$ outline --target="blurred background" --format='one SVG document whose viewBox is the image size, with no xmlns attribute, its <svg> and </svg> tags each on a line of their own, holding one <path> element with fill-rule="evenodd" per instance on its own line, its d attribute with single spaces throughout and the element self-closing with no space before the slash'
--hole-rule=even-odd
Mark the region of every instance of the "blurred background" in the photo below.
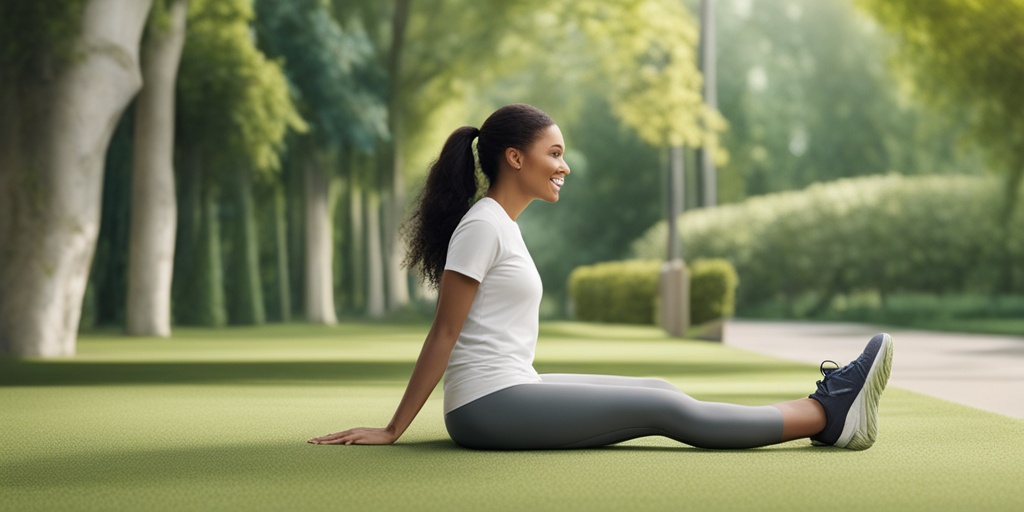
<svg viewBox="0 0 1024 512">
<path fill-rule="evenodd" d="M 1024 115 L 1019 88 L 1024 68 L 1024 2 L 948 0 L 631 0 L 464 1 L 453 0 L 158 0 L 134 22 L 107 8 L 117 0 L 4 2 L 2 23 L 5 132 L 57 139 L 65 132 L 44 128 L 32 133 L 21 120 L 56 81 L 100 99 L 104 86 L 60 70 L 87 66 L 93 49 L 77 27 L 106 18 L 106 30 L 134 23 L 140 31 L 141 90 L 111 115 L 97 188 L 79 219 L 87 227 L 80 258 L 84 279 L 78 328 L 114 327 L 133 334 L 167 335 L 171 325 L 222 325 L 299 321 L 330 324 L 347 319 L 419 320 L 431 316 L 434 298 L 403 268 L 402 221 L 445 137 L 462 124 L 478 126 L 497 106 L 517 102 L 532 103 L 552 115 L 564 133 L 571 172 L 558 204 L 534 204 L 518 221 L 545 283 L 544 318 L 570 318 L 567 277 L 580 264 L 665 256 L 666 187 L 671 148 L 684 148 L 685 204 L 680 224 L 684 257 L 725 257 L 740 274 L 737 316 L 900 321 L 961 315 L 1024 318 L 1024 258 L 1016 202 L 1024 156 Z M 16 274 L 27 209 L 14 206 L 28 196 L 10 158 L 3 169 L 0 242 L 5 244 L 7 328 L 12 333 Z M 166 265 L 131 272 L 133 244 L 162 243 Z M 172 219 L 169 242 L 147 242 L 143 219 Z M 174 178 L 160 183 L 139 177 L 162 170 Z M 10 141 L 0 156 L 15 152 Z"/>
</svg>

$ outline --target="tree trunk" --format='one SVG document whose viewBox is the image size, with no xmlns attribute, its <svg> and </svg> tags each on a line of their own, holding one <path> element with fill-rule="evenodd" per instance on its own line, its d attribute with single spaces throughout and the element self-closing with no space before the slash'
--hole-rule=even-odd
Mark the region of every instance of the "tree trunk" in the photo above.
<svg viewBox="0 0 1024 512">
<path fill-rule="evenodd" d="M 188 0 L 175 0 L 168 8 L 170 22 L 166 30 L 153 29 L 142 45 L 142 65 L 143 87 L 136 101 L 132 184 L 130 249 L 126 309 L 126 334 L 137 336 L 169 336 L 171 328 L 171 295 L 177 215 L 173 161 L 175 84 L 182 50 L 184 45 Z"/>
<path fill-rule="evenodd" d="M 387 258 L 388 268 L 386 273 L 388 282 L 388 311 L 394 312 L 403 309 L 408 305 L 410 300 L 408 274 L 407 270 L 402 266 L 405 252 L 400 230 L 405 211 L 405 205 L 404 182 L 401 178 L 403 173 L 396 169 L 392 190 L 391 197 L 386 206 L 387 247 L 388 251 Z M 396 153 L 395 160 L 400 161 Z"/>
<path fill-rule="evenodd" d="M 353 185 L 351 178 L 343 178 L 339 180 L 341 184 L 334 189 L 334 196 L 332 203 L 334 234 L 334 252 L 339 256 L 333 259 L 335 307 L 337 311 L 352 311 L 349 290 L 352 277 L 349 269 L 351 251 L 350 244 L 350 233 L 347 228 L 350 224 L 349 214 L 350 189 Z M 351 174 L 352 163 L 355 158 L 348 158 L 346 173 Z"/>
<path fill-rule="evenodd" d="M 380 200 L 377 194 L 371 192 L 367 202 L 367 240 L 368 260 L 367 264 L 368 282 L 367 313 L 371 318 L 379 318 L 384 316 L 385 312 L 384 279 L 384 263 L 382 255 L 380 216 L 381 212 Z"/>
<path fill-rule="evenodd" d="M 195 284 L 197 280 L 199 264 L 198 252 L 202 202 L 202 183 L 201 156 L 197 147 L 186 145 L 181 150 L 182 158 L 178 167 L 180 188 L 176 191 L 179 195 L 177 203 L 177 230 L 174 269 L 172 277 L 172 290 L 173 320 L 175 324 L 197 324 L 196 304 L 193 299 Z"/>
<path fill-rule="evenodd" d="M 76 58 L 47 77 L 13 81 L 5 77 L 0 86 L 0 355 L 56 357 L 74 355 L 84 293 L 95 248 L 100 216 L 103 161 L 113 130 L 124 109 L 142 85 L 138 63 L 139 43 L 151 2 L 137 0 L 92 0 L 86 4 L 82 18 L 82 31 L 76 41 Z"/>
<path fill-rule="evenodd" d="M 274 194 L 274 213 L 276 252 L 276 258 L 278 277 L 277 281 L 279 298 L 278 302 L 280 321 L 288 323 L 291 319 L 291 313 L 292 309 L 287 235 L 287 221 L 285 211 L 284 191 L 276 190 Z"/>
<path fill-rule="evenodd" d="M 258 236 L 256 230 L 255 211 L 251 170 L 245 167 L 237 167 L 232 174 L 233 181 L 231 191 L 234 212 L 231 239 L 228 268 L 230 279 L 228 283 L 230 294 L 227 298 L 229 313 L 228 318 L 230 323 L 242 325 L 259 325 L 265 323 L 265 312 L 259 266 Z"/>
<path fill-rule="evenodd" d="M 199 148 L 187 145 L 183 150 L 184 158 L 180 167 L 181 177 L 180 204 L 178 222 L 177 252 L 173 279 L 174 319 L 176 324 L 211 326 L 221 326 L 226 323 L 217 200 L 217 193 L 210 179 L 204 175 L 204 165 Z"/>
<path fill-rule="evenodd" d="M 332 246 L 333 239 L 329 203 L 330 199 L 329 178 L 318 159 L 308 158 L 305 164 L 305 224 L 306 228 L 305 303 L 307 321 L 320 324 L 333 325 L 337 322 L 333 299 Z"/>
<path fill-rule="evenodd" d="M 407 306 L 409 302 L 409 286 L 407 270 L 402 267 L 405 253 L 400 234 L 400 228 L 405 212 L 405 195 L 401 154 L 403 137 L 401 120 L 402 110 L 402 99 L 398 85 L 402 78 L 402 63 L 409 12 L 410 0 L 395 0 L 392 20 L 392 38 L 388 61 L 388 74 L 392 84 L 388 98 L 388 127 L 391 134 L 391 142 L 388 147 L 390 153 L 388 161 L 390 168 L 389 192 L 390 200 L 385 200 L 384 225 L 387 290 L 387 310 L 393 312 Z"/>
<path fill-rule="evenodd" d="M 221 327 L 227 324 L 227 316 L 225 300 L 218 199 L 219 194 L 215 186 L 208 179 L 202 184 L 198 247 L 196 258 L 198 264 L 196 281 L 190 285 L 195 286 L 194 303 L 198 317 L 198 325 L 217 327 Z"/>
<path fill-rule="evenodd" d="M 366 257 L 364 217 L 363 192 L 357 184 L 353 183 L 350 189 L 350 234 L 351 242 L 350 249 L 349 266 L 352 276 L 350 282 L 352 293 L 351 303 L 354 311 L 365 311 L 367 302 L 366 297 L 367 290 L 366 283 L 366 268 L 365 261 Z"/>
<path fill-rule="evenodd" d="M 304 159 L 305 151 L 299 150 L 290 152 L 290 156 L 283 170 L 285 203 L 285 217 L 287 224 L 287 230 L 285 234 L 287 238 L 288 262 L 288 279 L 289 294 L 291 302 L 290 316 L 294 317 L 300 311 L 304 317 L 305 307 L 305 284 L 306 274 L 305 265 L 306 239 L 305 216 L 306 190 L 305 177 L 306 169 Z"/>
</svg>

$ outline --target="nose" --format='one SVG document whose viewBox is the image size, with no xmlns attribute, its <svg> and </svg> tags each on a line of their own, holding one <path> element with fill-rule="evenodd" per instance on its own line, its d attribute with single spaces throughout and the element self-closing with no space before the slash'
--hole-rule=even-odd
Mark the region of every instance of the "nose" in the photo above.
<svg viewBox="0 0 1024 512">
<path fill-rule="evenodd" d="M 569 167 L 567 163 L 563 160 L 562 165 L 563 171 L 564 169 L 564 174 L 568 175 L 571 172 Z"/>
</svg>

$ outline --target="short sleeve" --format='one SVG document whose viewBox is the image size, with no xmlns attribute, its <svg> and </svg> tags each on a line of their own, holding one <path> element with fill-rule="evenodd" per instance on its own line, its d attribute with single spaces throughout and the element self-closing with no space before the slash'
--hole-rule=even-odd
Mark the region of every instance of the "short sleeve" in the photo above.
<svg viewBox="0 0 1024 512">
<path fill-rule="evenodd" d="M 452 270 L 469 277 L 481 283 L 485 275 L 498 259 L 500 244 L 498 228 L 492 224 L 481 219 L 472 219 L 461 222 L 453 234 L 449 244 L 445 266 L 445 270 Z"/>
</svg>

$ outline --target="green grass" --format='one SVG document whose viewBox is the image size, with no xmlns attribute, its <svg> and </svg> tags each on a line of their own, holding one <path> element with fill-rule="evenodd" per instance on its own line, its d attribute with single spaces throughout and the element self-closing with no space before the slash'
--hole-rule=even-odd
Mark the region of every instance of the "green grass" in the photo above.
<svg viewBox="0 0 1024 512">
<path fill-rule="evenodd" d="M 348 324 L 333 328 L 274 326 L 258 329 L 178 330 L 172 340 L 130 339 L 110 334 L 83 335 L 73 361 L 0 361 L 0 509 L 13 511 L 88 510 L 759 510 L 922 510 L 945 509 L 1019 510 L 1024 508 L 1024 422 L 891 388 L 882 401 L 880 439 L 874 448 L 865 452 L 810 447 L 806 441 L 747 451 L 710 451 L 687 447 L 662 438 L 645 438 L 605 449 L 533 452 L 480 452 L 458 448 L 445 435 L 438 391 L 399 444 L 388 447 L 307 446 L 305 438 L 355 426 L 386 424 L 399 398 L 427 327 Z M 818 368 L 761 357 L 716 344 L 668 340 L 653 328 L 561 323 L 544 325 L 538 352 L 538 370 L 662 376 L 701 399 L 760 404 L 803 396 L 813 389 Z"/>
</svg>

